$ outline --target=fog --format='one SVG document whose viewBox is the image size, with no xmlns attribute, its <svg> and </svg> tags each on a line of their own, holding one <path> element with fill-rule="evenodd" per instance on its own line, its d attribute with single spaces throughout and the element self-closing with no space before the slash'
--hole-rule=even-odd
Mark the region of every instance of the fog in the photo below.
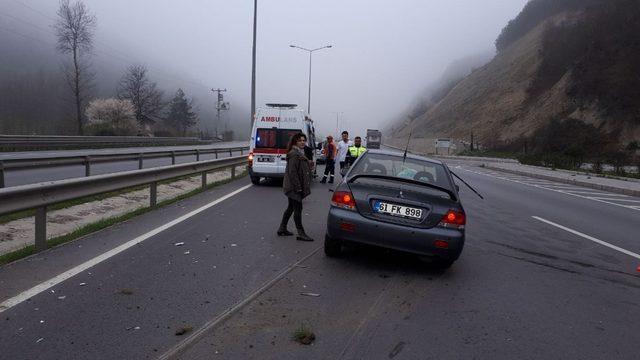
<svg viewBox="0 0 640 360">
<path fill-rule="evenodd" d="M 306 110 L 308 79 L 308 54 L 289 45 L 311 48 L 333 45 L 313 54 L 311 115 L 323 135 L 336 132 L 336 116 L 340 119 L 339 128 L 362 134 L 366 128 L 381 128 L 404 112 L 428 85 L 437 81 L 450 63 L 471 55 L 493 51 L 495 39 L 507 22 L 518 14 L 527 0 L 400 0 L 396 1 L 334 0 L 294 0 L 262 1 L 258 0 L 257 106 L 270 102 L 296 103 Z M 186 0 L 180 1 L 154 0 L 84 0 L 97 19 L 94 63 L 103 67 L 106 62 L 114 65 L 110 68 L 124 70 L 130 63 L 142 63 L 150 67 L 152 79 L 164 88 L 182 87 L 196 97 L 201 114 L 201 127 L 212 124 L 214 97 L 209 89 L 213 87 L 227 88 L 226 99 L 232 107 L 226 116 L 240 127 L 249 123 L 253 0 Z M 33 41 L 33 46 L 45 47 L 55 42 L 54 34 L 45 34 L 54 22 L 58 2 L 53 0 L 0 0 L 0 36 L 13 36 L 11 30 L 18 25 L 25 41 L 25 35 L 44 39 L 40 42 Z M 100 83 L 101 88 L 113 88 L 118 79 L 111 77 L 112 83 Z M 60 60 L 52 55 L 51 62 L 56 64 Z"/>
</svg>

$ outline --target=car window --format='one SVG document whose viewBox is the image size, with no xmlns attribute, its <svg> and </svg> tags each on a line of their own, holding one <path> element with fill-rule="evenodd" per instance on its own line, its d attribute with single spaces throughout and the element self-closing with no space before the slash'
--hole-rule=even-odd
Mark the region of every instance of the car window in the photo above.
<svg viewBox="0 0 640 360">
<path fill-rule="evenodd" d="M 403 162 L 403 157 L 399 155 L 381 154 L 365 153 L 362 159 L 355 164 L 350 175 L 364 174 L 373 175 L 382 175 L 395 177 L 415 180 L 431 184 L 451 190 L 451 185 L 444 166 L 440 164 L 418 159 L 408 158 Z"/>
<path fill-rule="evenodd" d="M 292 136 L 301 132 L 300 130 L 296 129 L 285 129 L 263 128 L 257 129 L 255 148 L 271 148 L 286 149 L 289 142 Z"/>
</svg>

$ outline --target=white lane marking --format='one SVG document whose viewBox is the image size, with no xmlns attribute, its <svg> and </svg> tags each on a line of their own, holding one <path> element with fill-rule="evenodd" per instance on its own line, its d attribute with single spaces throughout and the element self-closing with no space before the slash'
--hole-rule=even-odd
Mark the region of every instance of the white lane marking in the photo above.
<svg viewBox="0 0 640 360">
<path fill-rule="evenodd" d="M 640 254 L 635 253 L 617 246 L 601 240 L 569 228 L 550 221 L 536 216 L 532 216 L 532 218 L 545 223 L 579 236 L 604 246 L 615 250 L 638 259 L 640 259 Z"/>
<path fill-rule="evenodd" d="M 0 313 L 30 298 L 104 261 L 164 231 L 218 204 L 223 201 L 228 199 L 253 186 L 250 184 L 221 197 L 208 204 L 203 206 L 169 222 L 157 228 L 135 238 L 117 247 L 87 261 L 31 288 L 19 294 L 0 303 Z"/>
<path fill-rule="evenodd" d="M 615 198 L 615 199 L 600 197 L 593 197 L 593 199 L 608 200 L 618 201 L 625 202 L 633 202 L 640 203 L 640 200 L 632 199 L 627 199 Z"/>
<path fill-rule="evenodd" d="M 522 181 L 512 180 L 499 176 L 492 176 L 486 173 L 463 169 L 465 171 L 473 173 L 480 175 L 487 176 L 507 181 L 518 183 L 524 185 L 561 193 L 572 196 L 590 200 L 594 201 L 608 204 L 621 207 L 638 211 L 640 211 L 640 207 L 633 206 L 620 204 L 603 200 L 596 199 L 592 197 L 584 196 L 570 192 L 561 190 L 558 190 L 543 186 L 539 185 L 531 184 Z"/>
<path fill-rule="evenodd" d="M 597 196 L 595 195 L 611 196 L 616 197 L 620 197 L 627 198 L 631 196 L 622 194 L 607 193 L 599 192 L 587 191 L 579 190 L 581 191 L 575 190 L 571 190 L 570 192 L 578 194 L 592 195 Z"/>
</svg>

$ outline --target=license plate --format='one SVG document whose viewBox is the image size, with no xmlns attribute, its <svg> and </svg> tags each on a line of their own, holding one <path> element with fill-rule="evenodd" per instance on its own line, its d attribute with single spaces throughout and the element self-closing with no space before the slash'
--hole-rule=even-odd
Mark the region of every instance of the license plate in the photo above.
<svg viewBox="0 0 640 360">
<path fill-rule="evenodd" d="M 378 201 L 376 201 L 373 208 L 375 212 L 380 213 L 396 216 L 406 217 L 414 219 L 421 219 L 423 210 L 419 208 L 415 208 Z"/>
<path fill-rule="evenodd" d="M 275 162 L 275 158 L 273 157 L 260 157 L 256 160 L 258 160 L 258 162 Z"/>
</svg>

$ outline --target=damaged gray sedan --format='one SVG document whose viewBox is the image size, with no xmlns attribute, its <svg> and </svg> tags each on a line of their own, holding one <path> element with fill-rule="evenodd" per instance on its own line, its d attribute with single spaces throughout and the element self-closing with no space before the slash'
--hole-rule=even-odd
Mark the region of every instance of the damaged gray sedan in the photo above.
<svg viewBox="0 0 640 360">
<path fill-rule="evenodd" d="M 448 269 L 459 257 L 464 245 L 466 216 L 458 195 L 458 189 L 453 180 L 452 174 L 442 162 L 418 156 L 400 154 L 387 151 L 373 151 L 369 150 L 359 157 L 334 190 L 328 217 L 324 248 L 325 254 L 331 257 L 340 256 L 344 243 L 360 243 L 398 250 L 428 257 L 435 266 Z"/>
</svg>

